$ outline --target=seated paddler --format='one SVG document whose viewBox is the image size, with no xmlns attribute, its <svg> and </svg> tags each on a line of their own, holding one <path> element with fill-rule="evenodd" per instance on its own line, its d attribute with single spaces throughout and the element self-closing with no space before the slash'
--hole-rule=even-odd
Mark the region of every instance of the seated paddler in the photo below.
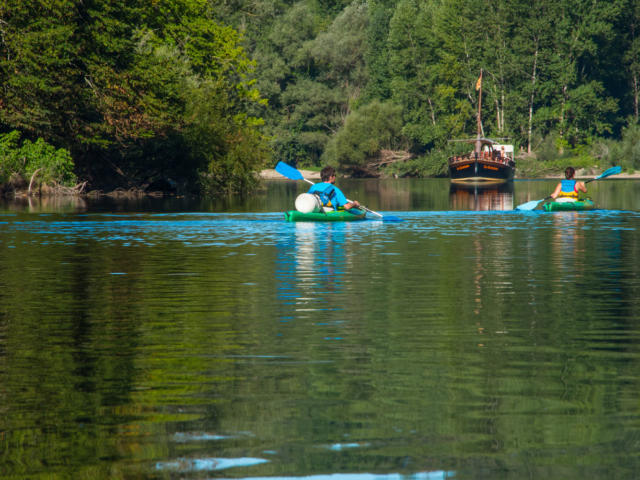
<svg viewBox="0 0 640 480">
<path fill-rule="evenodd" d="M 340 189 L 334 185 L 336 180 L 336 172 L 334 168 L 330 166 L 325 166 L 321 172 L 321 178 L 322 182 L 312 185 L 308 192 L 319 197 L 325 211 L 336 210 L 348 210 L 360 206 L 359 201 L 352 201 L 348 200 Z"/>
<path fill-rule="evenodd" d="M 583 182 L 574 180 L 575 172 L 574 167 L 567 167 L 565 171 L 565 176 L 566 178 L 559 183 L 551 196 L 556 202 L 573 202 L 578 200 L 580 192 L 587 193 L 586 185 Z"/>
</svg>

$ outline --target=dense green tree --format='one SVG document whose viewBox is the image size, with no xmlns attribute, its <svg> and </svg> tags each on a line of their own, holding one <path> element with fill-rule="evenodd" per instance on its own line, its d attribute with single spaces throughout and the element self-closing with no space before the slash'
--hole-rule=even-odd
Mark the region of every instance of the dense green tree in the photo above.
<svg viewBox="0 0 640 480">
<path fill-rule="evenodd" d="M 257 86 L 268 101 L 269 109 L 266 114 L 267 132 L 271 136 L 273 149 L 278 159 L 284 159 L 294 164 L 299 160 L 303 162 L 311 162 L 318 157 L 326 140 L 325 135 L 317 135 L 312 139 L 305 133 L 310 130 L 306 125 L 306 118 L 318 116 L 314 113 L 317 98 L 324 96 L 319 87 L 306 92 L 303 85 L 312 85 L 315 69 L 304 43 L 312 40 L 318 34 L 320 21 L 312 0 L 297 3 L 270 25 L 254 52 L 257 64 Z M 302 88 L 295 88 L 298 80 L 302 81 Z"/>
<path fill-rule="evenodd" d="M 239 137 L 259 138 L 256 128 L 260 122 L 246 113 L 262 103 L 248 76 L 253 67 L 245 54 L 236 31 L 214 21 L 206 0 L 150 0 L 101 2 L 62 0 L 54 3 L 38 0 L 28 3 L 6 0 L 0 8 L 0 23 L 3 27 L 0 64 L 3 87 L 0 99 L 0 124 L 5 129 L 17 128 L 34 138 L 39 137 L 68 148 L 76 159 L 80 172 L 97 185 L 108 182 L 131 186 L 143 186 L 161 178 L 171 178 L 192 189 L 200 173 L 209 179 L 216 176 L 218 184 L 237 185 L 236 177 L 252 178 L 252 173 L 266 158 L 257 154 L 244 167 L 222 168 L 236 149 Z M 200 99 L 197 108 L 193 104 L 195 98 Z"/>
<path fill-rule="evenodd" d="M 620 105 L 630 105 L 629 109 L 626 113 L 632 116 L 635 123 L 638 123 L 640 107 L 640 3 L 634 0 L 629 0 L 623 8 L 624 14 L 617 30 L 624 37 L 618 45 L 622 45 L 620 51 L 622 54 L 622 63 L 624 70 L 623 80 L 619 94 L 623 99 Z"/>
<path fill-rule="evenodd" d="M 310 164 L 317 163 L 329 138 L 341 128 L 348 113 L 359 97 L 366 84 L 367 76 L 364 60 L 366 48 L 366 27 L 368 18 L 366 4 L 362 2 L 353 2 L 329 22 L 326 14 L 327 10 L 316 2 L 309 0 L 296 3 L 280 20 L 274 23 L 268 35 L 269 42 L 258 51 L 259 88 L 268 98 L 271 112 L 267 119 L 271 121 L 269 133 L 273 135 L 276 155 L 293 163 Z"/>
<path fill-rule="evenodd" d="M 593 80 L 589 65 L 602 54 L 602 43 L 609 41 L 613 32 L 613 21 L 619 13 L 620 2 L 594 3 L 588 4 L 574 0 L 564 0 L 557 5 L 554 16 L 549 19 L 553 33 L 554 55 L 549 69 L 553 82 L 553 89 L 549 92 L 550 98 L 545 99 L 547 104 L 553 105 L 554 115 L 553 126 L 568 143 L 572 145 L 589 141 L 592 136 L 611 132 L 612 115 L 616 109 L 616 101 L 605 96 L 601 81 Z"/>
<path fill-rule="evenodd" d="M 328 28 L 317 35 L 315 39 L 307 44 L 310 56 L 318 66 L 318 79 L 328 84 L 345 90 L 348 96 L 352 98 L 357 98 L 366 83 L 367 75 L 364 60 L 366 49 L 366 34 L 368 18 L 367 3 L 353 2 L 340 13 L 328 27 Z"/>
<path fill-rule="evenodd" d="M 402 141 L 401 131 L 402 127 L 401 107 L 389 101 L 385 102 L 374 101 L 354 111 L 346 119 L 344 127 L 330 141 L 323 157 L 325 162 L 346 170 L 364 166 L 367 160 L 376 156 L 383 149 L 393 149 L 398 147 Z"/>
<path fill-rule="evenodd" d="M 391 92 L 391 88 L 389 84 L 390 77 L 388 58 L 387 38 L 389 33 L 389 21 L 392 15 L 396 0 L 370 0 L 368 3 L 368 8 L 367 47 L 364 58 L 368 71 L 368 77 L 366 87 L 362 97 L 364 101 L 370 101 L 373 99 L 385 99 L 389 98 Z"/>
<path fill-rule="evenodd" d="M 359 164 L 378 154 L 363 141 L 354 119 L 368 124 L 363 112 L 392 111 L 394 148 L 408 149 L 417 156 L 430 155 L 440 163 L 451 139 L 475 136 L 479 106 L 482 113 L 481 133 L 492 138 L 506 137 L 532 151 L 551 142 L 559 149 L 578 149 L 604 138 L 619 139 L 623 128 L 638 123 L 640 99 L 640 8 L 635 0 L 581 2 L 577 0 L 366 0 L 114 0 L 109 2 L 62 0 L 56 2 L 5 0 L 0 4 L 0 133 L 18 129 L 31 142 L 39 138 L 71 152 L 80 175 L 95 182 L 118 179 L 122 185 L 146 185 L 162 178 L 174 178 L 184 187 L 198 183 L 213 194 L 249 187 L 252 171 L 261 168 L 271 151 L 277 160 L 316 166 L 325 159 L 342 164 L 347 157 Z M 476 86 L 482 71 L 482 105 Z M 442 171 L 439 164 L 415 171 Z M 337 151 L 351 152 L 341 159 Z M 400 115 L 400 132 L 394 129 Z"/>
<path fill-rule="evenodd" d="M 32 138 L 43 137 L 62 144 L 69 135 L 75 134 L 77 122 L 71 113 L 75 110 L 82 79 L 82 69 L 77 60 L 82 48 L 76 38 L 76 26 L 81 17 L 74 2 L 25 2 L 14 0 L 4 0 L 0 5 L 0 89 L 0 121 L 5 130 L 19 129 Z"/>
</svg>

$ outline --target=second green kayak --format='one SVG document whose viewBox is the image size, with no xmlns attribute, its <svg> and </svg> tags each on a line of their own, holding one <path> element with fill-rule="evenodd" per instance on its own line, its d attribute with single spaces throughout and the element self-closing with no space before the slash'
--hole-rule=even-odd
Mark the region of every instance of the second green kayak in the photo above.
<svg viewBox="0 0 640 480">
<path fill-rule="evenodd" d="M 550 202 L 546 203 L 543 207 L 545 211 L 574 211 L 591 210 L 595 208 L 594 202 L 590 199 L 586 199 L 581 201 L 567 202 Z"/>
<path fill-rule="evenodd" d="M 347 211 L 343 210 L 337 211 L 333 211 L 324 213 L 320 212 L 306 213 L 302 213 L 295 210 L 285 212 L 285 219 L 289 222 L 305 221 L 318 222 L 330 222 L 351 221 L 362 220 L 366 217 L 366 212 L 356 209 L 352 209 Z"/>
</svg>

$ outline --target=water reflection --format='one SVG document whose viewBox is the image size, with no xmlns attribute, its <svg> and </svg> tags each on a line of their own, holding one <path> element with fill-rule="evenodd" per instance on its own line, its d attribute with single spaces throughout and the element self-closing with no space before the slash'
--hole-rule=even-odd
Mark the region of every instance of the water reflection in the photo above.
<svg viewBox="0 0 640 480">
<path fill-rule="evenodd" d="M 58 213 L 65 212 L 81 212 L 86 210 L 88 206 L 88 202 L 86 197 L 68 195 L 66 196 L 20 196 L 10 201 L 0 201 L 4 208 L 9 211 L 36 213 L 47 213 L 54 212 Z"/>
<path fill-rule="evenodd" d="M 584 229 L 586 226 L 587 216 L 578 212 L 563 212 L 559 214 L 552 215 L 553 230 L 552 249 L 555 267 L 557 270 L 557 275 L 559 279 L 571 279 L 576 280 L 580 278 L 584 271 Z M 556 288 L 560 288 L 560 285 L 556 284 Z"/>
<path fill-rule="evenodd" d="M 545 198 L 557 183 L 557 179 L 526 180 L 520 179 L 500 186 L 451 186 L 449 179 L 341 179 L 340 186 L 351 198 L 356 198 L 373 210 L 387 212 L 464 210 L 491 210 L 504 211 L 531 200 Z M 307 190 L 303 182 L 272 180 L 263 182 L 260 188 L 247 197 L 211 198 L 183 197 L 166 197 L 162 198 L 144 197 L 121 198 L 103 197 L 37 197 L 0 200 L 0 211 L 23 212 L 134 212 L 234 212 L 271 213 L 289 210 L 298 194 Z M 640 180 L 629 180 L 608 179 L 590 184 L 589 193 L 600 209 L 640 211 Z"/>
<path fill-rule="evenodd" d="M 0 217 L 0 244 L 11 248 L 0 249 L 0 412 L 0 474 L 13 478 L 209 478 L 225 476 L 255 480 L 428 480 L 446 478 L 507 480 L 548 476 L 573 480 L 599 477 L 632 478 L 639 465 L 633 449 L 640 430 L 639 263 L 639 212 L 433 212 L 406 212 L 403 223 L 366 222 L 347 224 L 286 223 L 280 213 L 256 214 L 6 214 Z"/>
<path fill-rule="evenodd" d="M 182 458 L 175 461 L 165 462 L 159 462 L 155 465 L 157 470 L 167 470 L 179 472 L 206 471 L 216 471 L 239 467 L 247 467 L 269 462 L 265 459 L 246 457 L 241 458 Z"/>
<path fill-rule="evenodd" d="M 280 317 L 280 322 L 285 324 L 303 320 L 316 320 L 314 325 L 326 325 L 326 319 L 318 321 L 323 316 L 322 312 L 337 311 L 343 309 L 341 305 L 333 304 L 330 298 L 345 287 L 343 284 L 349 239 L 349 233 L 353 226 L 349 224 L 328 224 L 304 222 L 298 222 L 286 225 L 293 230 L 292 235 L 286 236 L 278 243 L 277 272 L 277 296 L 283 300 L 284 310 Z M 326 336 L 325 340 L 340 340 L 341 336 Z"/>
<path fill-rule="evenodd" d="M 514 192 L 514 186 L 512 181 L 504 184 L 487 186 L 481 185 L 463 185 L 451 184 L 449 196 L 451 210 L 457 210 L 490 211 L 502 211 L 513 210 L 514 206 L 513 196 Z"/>
<path fill-rule="evenodd" d="M 287 237 L 288 241 L 279 243 L 279 276 L 282 281 L 280 292 L 294 291 L 294 299 L 303 300 L 309 297 L 313 297 L 322 292 L 334 292 L 340 288 L 342 280 L 341 276 L 345 260 L 345 252 L 344 248 L 348 224 L 327 224 L 304 222 L 292 223 L 293 236 Z"/>
<path fill-rule="evenodd" d="M 410 474 L 401 474 L 397 473 L 383 474 L 359 473 L 339 473 L 324 475 L 294 476 L 247 477 L 241 478 L 237 480 L 445 480 L 455 478 L 455 471 L 429 471 Z"/>
</svg>

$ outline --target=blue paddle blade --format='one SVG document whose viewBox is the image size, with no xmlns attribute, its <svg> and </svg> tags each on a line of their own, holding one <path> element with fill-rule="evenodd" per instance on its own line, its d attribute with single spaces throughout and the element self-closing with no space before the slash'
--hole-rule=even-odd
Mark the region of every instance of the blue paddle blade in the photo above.
<svg viewBox="0 0 640 480">
<path fill-rule="evenodd" d="M 374 215 L 374 218 L 369 218 L 372 220 L 379 220 L 385 222 L 399 222 L 404 221 L 403 219 L 395 216 L 385 216 L 378 212 L 374 211 L 363 205 L 360 205 L 359 209 L 362 209 L 371 214 Z"/>
<path fill-rule="evenodd" d="M 296 169 L 283 162 L 278 162 L 275 168 L 276 171 L 285 177 L 294 180 L 304 180 L 302 174 Z"/>
<path fill-rule="evenodd" d="M 539 203 L 544 201 L 544 199 L 539 199 L 541 200 L 536 200 L 530 201 L 516 207 L 516 210 L 527 211 L 533 210 L 537 207 Z"/>
<path fill-rule="evenodd" d="M 372 221 L 393 222 L 401 222 L 405 220 L 396 216 L 389 216 L 385 215 L 381 217 L 376 216 L 368 217 L 368 219 Z"/>
<path fill-rule="evenodd" d="M 597 179 L 604 178 L 608 176 L 617 174 L 621 173 L 621 169 L 622 170 L 620 166 L 616 166 L 608 169 L 600 175 L 593 180 Z"/>
</svg>

